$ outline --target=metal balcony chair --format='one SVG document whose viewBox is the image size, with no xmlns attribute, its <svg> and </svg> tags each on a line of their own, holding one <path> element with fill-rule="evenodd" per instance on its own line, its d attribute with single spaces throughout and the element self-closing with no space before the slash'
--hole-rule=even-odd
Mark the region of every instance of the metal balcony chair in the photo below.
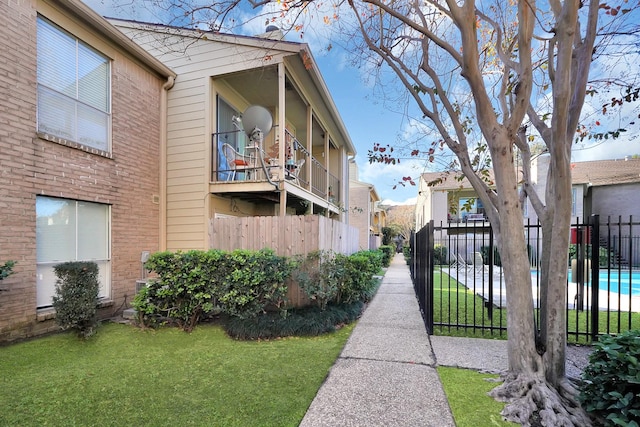
<svg viewBox="0 0 640 427">
<path fill-rule="evenodd" d="M 224 143 L 222 146 L 222 151 L 227 161 L 228 169 L 230 172 L 227 176 L 227 181 L 237 180 L 237 173 L 247 173 L 247 179 L 250 179 L 251 171 L 255 169 L 255 159 L 251 156 L 241 154 L 237 151 L 228 143 Z"/>
<path fill-rule="evenodd" d="M 304 165 L 305 161 L 305 159 L 298 159 L 294 164 L 290 165 L 286 165 L 287 174 L 285 178 L 294 182 L 299 185 L 299 174 L 303 165 Z"/>
</svg>

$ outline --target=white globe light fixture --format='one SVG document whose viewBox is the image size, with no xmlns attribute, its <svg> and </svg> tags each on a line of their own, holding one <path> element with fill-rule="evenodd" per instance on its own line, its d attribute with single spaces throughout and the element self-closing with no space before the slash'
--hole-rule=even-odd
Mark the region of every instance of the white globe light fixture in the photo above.
<svg viewBox="0 0 640 427">
<path fill-rule="evenodd" d="M 257 105 L 252 105 L 247 108 L 242 115 L 242 122 L 245 132 L 249 137 L 250 141 L 254 143 L 255 145 L 260 146 L 263 140 L 263 136 L 269 133 L 272 127 L 272 117 L 269 111 L 264 107 Z"/>
</svg>

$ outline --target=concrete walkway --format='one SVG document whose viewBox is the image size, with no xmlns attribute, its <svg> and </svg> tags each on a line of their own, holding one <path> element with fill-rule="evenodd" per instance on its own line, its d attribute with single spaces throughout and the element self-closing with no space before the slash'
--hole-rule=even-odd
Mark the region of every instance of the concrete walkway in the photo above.
<svg viewBox="0 0 640 427">
<path fill-rule="evenodd" d="M 360 319 L 301 423 L 300 427 L 325 426 L 429 426 L 438 427 L 455 426 L 447 400 L 435 368 L 436 360 L 418 306 L 408 268 L 400 253 L 393 260 L 383 279 L 380 288 Z"/>
<path fill-rule="evenodd" d="M 408 268 L 402 255 L 398 254 L 394 258 L 382 281 L 380 288 L 360 319 L 301 423 L 300 427 L 329 426 L 418 426 L 437 427 L 456 426 L 435 368 L 439 365 L 494 372 L 504 371 L 508 368 L 507 341 L 443 336 L 428 336 L 418 306 Z M 587 364 L 591 348 L 587 346 L 568 346 L 567 351 L 567 376 L 577 378 Z"/>
</svg>

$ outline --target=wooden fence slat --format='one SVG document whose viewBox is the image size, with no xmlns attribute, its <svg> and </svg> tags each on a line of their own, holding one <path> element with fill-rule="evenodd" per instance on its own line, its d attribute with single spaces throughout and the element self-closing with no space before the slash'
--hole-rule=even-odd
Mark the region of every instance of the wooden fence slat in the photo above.
<svg viewBox="0 0 640 427">
<path fill-rule="evenodd" d="M 289 216 L 218 218 L 211 219 L 209 225 L 209 240 L 211 248 L 226 250 L 245 249 L 258 250 L 264 248 L 272 248 L 277 255 L 290 256 L 308 253 L 315 250 L 331 250 L 336 252 L 348 254 L 357 251 L 359 246 L 358 237 L 358 230 L 354 227 L 319 215 L 302 215 L 300 216 Z"/>
<path fill-rule="evenodd" d="M 349 254 L 358 250 L 359 246 L 358 238 L 359 234 L 358 229 L 323 216 L 315 215 L 301 215 L 299 216 L 286 216 L 218 218 L 211 219 L 209 225 L 209 234 L 210 248 L 231 251 L 237 249 L 259 250 L 265 248 L 271 248 L 277 255 L 290 257 L 298 255 L 304 255 L 316 250 L 331 250 L 335 252 Z M 287 296 L 289 303 L 294 306 L 301 306 L 309 303 L 308 299 L 296 283 L 289 279 Z"/>
</svg>

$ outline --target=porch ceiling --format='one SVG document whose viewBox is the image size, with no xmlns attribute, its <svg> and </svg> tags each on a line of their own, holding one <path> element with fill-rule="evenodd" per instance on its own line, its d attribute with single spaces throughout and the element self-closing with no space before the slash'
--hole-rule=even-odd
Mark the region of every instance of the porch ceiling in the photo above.
<svg viewBox="0 0 640 427">
<path fill-rule="evenodd" d="M 273 110 L 278 105 L 278 74 L 276 65 L 264 68 L 248 70 L 224 76 L 220 79 L 225 82 L 252 105 L 260 105 Z M 287 83 L 285 86 L 285 94 L 286 114 L 287 120 L 293 124 L 298 132 L 302 133 L 306 133 L 306 115 L 307 107 L 287 77 Z M 274 123 L 278 122 L 274 116 Z"/>
</svg>

